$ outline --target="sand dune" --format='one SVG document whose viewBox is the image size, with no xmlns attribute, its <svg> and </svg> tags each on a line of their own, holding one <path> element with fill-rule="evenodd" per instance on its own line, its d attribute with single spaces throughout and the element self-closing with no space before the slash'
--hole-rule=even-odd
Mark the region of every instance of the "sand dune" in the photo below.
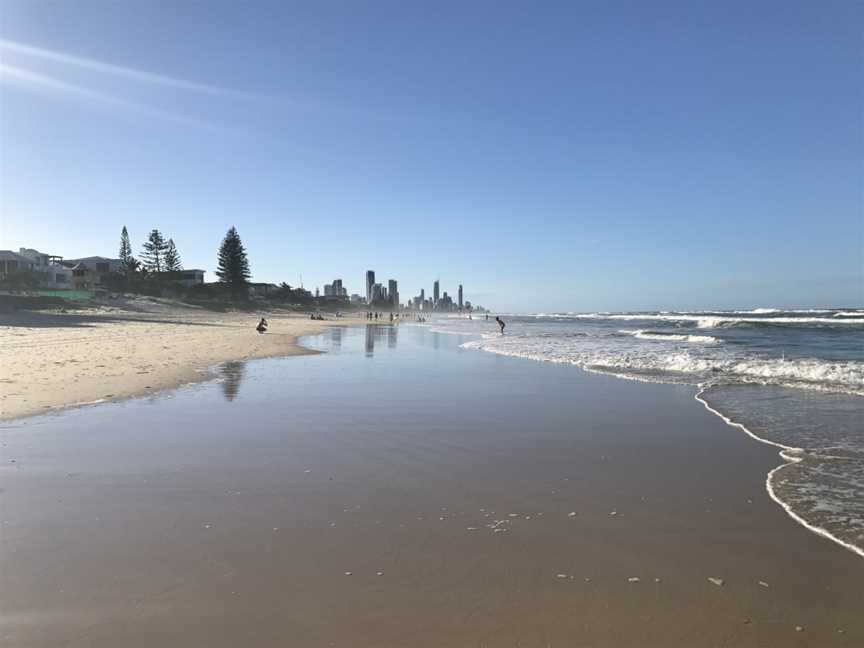
<svg viewBox="0 0 864 648">
<path fill-rule="evenodd" d="M 211 366 L 229 360 L 309 353 L 296 344 L 297 337 L 319 330 L 329 322 L 312 321 L 302 313 L 238 312 L 216 313 L 184 306 L 138 300 L 123 307 L 61 313 L 17 313 L 0 315 L 0 418 L 5 419 L 36 414 L 60 407 L 143 394 L 209 378 Z M 260 316 L 267 317 L 271 329 L 264 335 L 256 334 L 255 326 Z"/>
</svg>

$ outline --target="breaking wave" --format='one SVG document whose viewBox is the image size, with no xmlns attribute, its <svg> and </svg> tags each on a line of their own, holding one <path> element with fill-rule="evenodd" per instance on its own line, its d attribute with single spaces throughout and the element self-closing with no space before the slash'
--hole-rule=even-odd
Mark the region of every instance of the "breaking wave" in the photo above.
<svg viewBox="0 0 864 648">
<path fill-rule="evenodd" d="M 843 361 L 833 362 L 810 358 L 765 358 L 747 355 L 694 353 L 687 350 L 675 350 L 635 351 L 594 345 L 590 346 L 572 337 L 526 337 L 488 336 L 464 343 L 462 348 L 477 349 L 508 356 L 549 362 L 573 364 L 582 368 L 609 372 L 624 377 L 665 382 L 687 382 L 695 384 L 706 382 L 739 382 L 780 385 L 864 395 L 864 363 L 857 361 Z M 710 338 L 697 341 L 701 344 L 716 344 L 717 340 L 708 336 L 657 334 L 641 331 L 628 331 L 634 338 L 694 342 L 691 338 Z"/>
<path fill-rule="evenodd" d="M 712 336 L 702 335 L 689 335 L 663 332 L 644 330 L 634 330 L 636 331 L 624 330 L 618 331 L 623 334 L 627 334 L 639 339 L 649 340 L 670 341 L 678 341 L 705 344 L 714 344 L 722 342 L 717 338 Z"/>
</svg>

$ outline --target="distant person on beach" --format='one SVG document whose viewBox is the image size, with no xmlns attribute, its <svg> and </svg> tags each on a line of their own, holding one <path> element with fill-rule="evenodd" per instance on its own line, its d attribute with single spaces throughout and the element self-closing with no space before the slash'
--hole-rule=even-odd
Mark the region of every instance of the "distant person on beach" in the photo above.
<svg viewBox="0 0 864 648">
<path fill-rule="evenodd" d="M 505 325 L 504 321 L 500 319 L 501 318 L 497 316 L 496 315 L 495 320 L 498 324 L 500 328 L 500 331 L 503 336 L 504 333 Z"/>
<path fill-rule="evenodd" d="M 256 328 L 259 334 L 263 334 L 267 329 L 268 328 L 268 324 L 265 318 L 262 317 L 259 322 Z"/>
</svg>

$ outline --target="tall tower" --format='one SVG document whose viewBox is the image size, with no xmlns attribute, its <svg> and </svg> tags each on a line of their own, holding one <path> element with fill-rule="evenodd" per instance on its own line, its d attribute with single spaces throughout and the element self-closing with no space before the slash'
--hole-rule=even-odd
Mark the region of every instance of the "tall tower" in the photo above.
<svg viewBox="0 0 864 648">
<path fill-rule="evenodd" d="M 439 301 L 440 293 L 440 283 L 438 279 L 435 279 L 433 286 L 433 306 L 437 306 Z"/>
<path fill-rule="evenodd" d="M 388 291 L 389 299 L 392 305 L 396 307 L 400 306 L 399 305 L 398 296 L 398 285 L 396 280 L 390 279 L 388 282 Z"/>
<path fill-rule="evenodd" d="M 463 308 L 463 288 L 462 284 L 459 284 L 458 289 L 458 308 L 460 312 Z"/>
<path fill-rule="evenodd" d="M 373 287 L 375 284 L 375 272 L 372 270 L 367 270 L 366 275 L 366 296 L 367 304 L 371 305 L 374 297 L 373 292 Z"/>
</svg>

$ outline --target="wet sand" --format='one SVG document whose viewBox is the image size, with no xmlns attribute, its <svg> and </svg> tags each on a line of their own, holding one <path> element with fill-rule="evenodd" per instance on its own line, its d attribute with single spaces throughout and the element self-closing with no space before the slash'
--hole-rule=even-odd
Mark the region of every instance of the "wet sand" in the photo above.
<svg viewBox="0 0 864 648">
<path fill-rule="evenodd" d="M 366 332 L 334 330 L 311 343 L 331 353 L 228 365 L 222 382 L 183 388 L 171 396 L 120 402 L 3 424 L 2 433 L 0 557 L 0 643 L 12 646 L 601 646 L 864 646 L 864 560 L 800 527 L 767 497 L 764 475 L 780 461 L 775 450 L 728 426 L 697 403 L 690 388 L 628 382 L 575 369 L 458 350 L 460 338 L 407 328 L 372 327 Z"/>
</svg>

